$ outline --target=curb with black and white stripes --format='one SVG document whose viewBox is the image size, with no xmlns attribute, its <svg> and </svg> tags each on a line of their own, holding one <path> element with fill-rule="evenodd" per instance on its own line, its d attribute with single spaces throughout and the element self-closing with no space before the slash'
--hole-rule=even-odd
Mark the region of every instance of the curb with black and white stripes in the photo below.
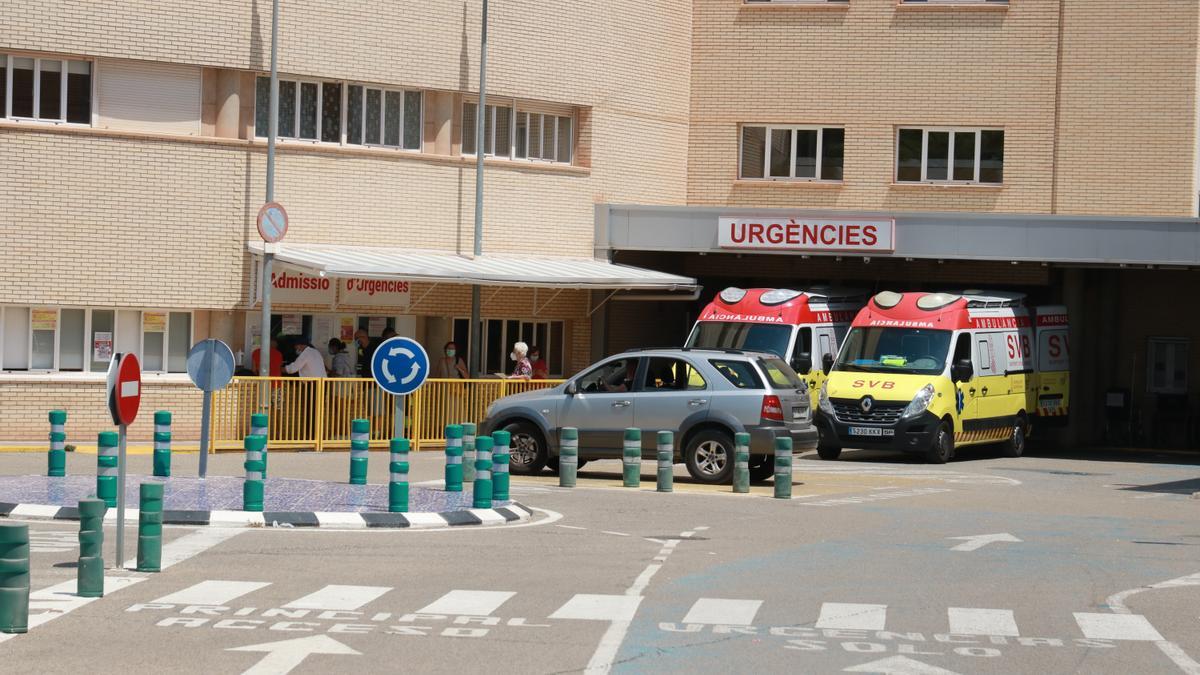
<svg viewBox="0 0 1200 675">
<path fill-rule="evenodd" d="M 529 521 L 534 512 L 520 503 L 512 502 L 509 506 L 486 509 L 467 509 L 458 511 L 399 513 L 373 512 L 256 512 L 213 510 L 163 510 L 163 524 L 172 525 L 233 527 L 260 527 L 347 529 L 426 529 L 471 526 L 496 526 Z M 79 513 L 77 507 L 34 504 L 0 503 L 0 517 L 35 520 L 79 521 Z M 137 522 L 138 509 L 126 509 L 127 522 Z M 106 524 L 116 521 L 116 509 L 109 509 L 105 517 Z"/>
</svg>

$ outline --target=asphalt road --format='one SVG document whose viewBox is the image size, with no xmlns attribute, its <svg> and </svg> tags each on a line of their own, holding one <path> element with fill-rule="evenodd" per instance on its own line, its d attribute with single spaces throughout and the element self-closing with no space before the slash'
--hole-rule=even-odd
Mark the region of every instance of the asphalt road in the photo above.
<svg viewBox="0 0 1200 675">
<path fill-rule="evenodd" d="M 744 496 L 678 480 L 674 494 L 657 494 L 647 472 L 642 489 L 620 488 L 618 462 L 589 464 L 576 490 L 559 489 L 551 477 L 514 479 L 514 498 L 541 511 L 527 526 L 426 531 L 232 530 L 169 528 L 163 557 L 173 564 L 157 575 L 111 570 L 107 597 L 68 609 L 25 635 L 0 642 L 0 672 L 193 673 L 453 672 L 550 673 L 573 672 L 1200 673 L 1200 498 L 1200 469 L 1194 457 L 1121 454 L 1000 459 L 981 451 L 946 466 L 930 466 L 887 455 L 848 452 L 842 462 L 797 459 L 793 500 L 772 500 L 769 483 Z M 73 524 L 34 522 L 34 594 L 73 578 Z M 346 455 L 279 455 L 272 458 L 273 473 L 344 481 Z M 44 468 L 42 456 L 0 455 L 0 474 L 26 473 Z M 441 467 L 438 454 L 414 455 L 414 480 L 436 480 Z M 212 470 L 235 475 L 240 457 L 217 457 Z M 72 457 L 71 471 L 89 470 L 95 457 Z M 372 480 L 382 480 L 383 456 L 373 456 Z M 195 457 L 177 456 L 177 471 L 191 471 Z"/>
</svg>

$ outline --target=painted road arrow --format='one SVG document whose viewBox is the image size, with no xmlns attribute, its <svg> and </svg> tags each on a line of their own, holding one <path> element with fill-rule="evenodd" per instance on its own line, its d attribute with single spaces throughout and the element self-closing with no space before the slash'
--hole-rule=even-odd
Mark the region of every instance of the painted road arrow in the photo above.
<svg viewBox="0 0 1200 675">
<path fill-rule="evenodd" d="M 959 540 L 964 540 L 964 543 L 954 546 L 949 550 L 956 551 L 973 551 L 981 548 L 991 543 L 1006 542 L 1020 543 L 1022 540 L 1008 533 L 991 534 L 953 537 L 948 537 L 948 539 Z"/>
<path fill-rule="evenodd" d="M 895 656 L 848 668 L 842 672 L 875 673 L 885 675 L 958 675 L 957 673 L 902 656 Z"/>
<path fill-rule="evenodd" d="M 266 652 L 266 656 L 251 668 L 245 671 L 242 675 L 284 675 L 296 667 L 310 654 L 355 655 L 361 655 L 361 653 L 325 635 L 316 635 L 309 637 L 231 648 L 225 651 Z"/>
</svg>

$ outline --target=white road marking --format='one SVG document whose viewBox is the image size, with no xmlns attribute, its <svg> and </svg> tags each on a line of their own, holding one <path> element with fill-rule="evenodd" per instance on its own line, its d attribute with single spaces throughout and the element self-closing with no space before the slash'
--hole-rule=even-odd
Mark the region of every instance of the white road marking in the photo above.
<svg viewBox="0 0 1200 675">
<path fill-rule="evenodd" d="M 842 672 L 861 672 L 888 675 L 958 675 L 954 672 L 902 656 L 894 656 L 851 667 L 845 668 Z"/>
<path fill-rule="evenodd" d="M 555 526 L 565 529 L 580 530 L 585 530 L 588 528 L 577 526 L 561 524 Z"/>
<path fill-rule="evenodd" d="M 886 622 L 887 605 L 875 604 L 838 603 L 827 602 L 822 604 L 818 620 L 815 624 L 815 628 L 830 629 L 884 630 Z"/>
<path fill-rule="evenodd" d="M 631 621 L 642 600 L 642 596 L 590 594 L 576 594 L 549 616 L 548 619 L 565 619 L 625 622 Z"/>
<path fill-rule="evenodd" d="M 1085 638 L 1124 641 L 1150 641 L 1156 642 L 1165 640 L 1144 616 L 1131 614 L 1083 613 L 1076 612 L 1074 617 Z"/>
<path fill-rule="evenodd" d="M 752 625 L 756 614 L 763 603 L 759 600 L 724 599 L 700 598 L 693 605 L 683 620 L 684 624 L 735 625 Z"/>
<path fill-rule="evenodd" d="M 1012 610 L 1001 609 L 964 608 L 948 607 L 949 634 L 966 635 L 997 636 L 1017 637 L 1020 635 Z"/>
<path fill-rule="evenodd" d="M 946 539 L 961 540 L 965 542 L 955 546 L 950 549 L 952 551 L 975 551 L 989 544 L 1002 542 L 1011 543 L 1022 543 L 1022 540 L 1008 533 L 990 534 L 949 537 Z"/>
<path fill-rule="evenodd" d="M 429 614 L 459 616 L 489 616 L 508 600 L 515 595 L 516 592 L 498 591 L 452 590 L 430 604 L 419 610 L 419 614 Z"/>
<path fill-rule="evenodd" d="M 57 531 L 29 531 L 30 552 L 39 552 L 43 553 L 62 552 L 73 550 L 78 547 L 78 536 L 77 532 Z"/>
<path fill-rule="evenodd" d="M 407 513 L 403 514 L 409 523 L 409 528 L 415 529 L 419 528 L 448 527 L 448 523 L 436 513 L 427 513 L 415 512 L 413 513 Z"/>
<path fill-rule="evenodd" d="M 50 505 L 32 504 L 18 504 L 9 514 L 9 518 L 19 518 L 23 517 L 37 519 L 42 519 L 53 518 L 59 511 L 63 507 Z"/>
<path fill-rule="evenodd" d="M 491 509 L 468 509 L 469 512 L 482 520 L 482 525 L 504 525 L 507 521 L 504 516 Z"/>
<path fill-rule="evenodd" d="M 696 531 L 702 531 L 710 529 L 709 526 L 698 526 L 694 528 L 692 528 Z"/>
<path fill-rule="evenodd" d="M 1147 590 L 1155 590 L 1200 585 L 1200 573 L 1196 573 L 1145 586 L 1127 590 L 1114 594 L 1105 601 L 1114 613 L 1122 615 L 1132 615 L 1131 611 L 1124 602 L 1127 598 Z M 1162 639 L 1155 642 L 1156 647 L 1187 675 L 1200 675 L 1200 663 L 1193 659 L 1176 643 Z"/>
<path fill-rule="evenodd" d="M 629 534 L 620 532 L 610 531 L 601 531 L 601 533 L 610 535 L 626 537 L 630 536 Z"/>
<path fill-rule="evenodd" d="M 380 597 L 392 589 L 392 587 L 359 586 L 351 585 L 328 585 L 323 588 L 283 606 L 287 608 L 303 609 L 338 610 L 348 611 L 355 610 Z"/>
<path fill-rule="evenodd" d="M 270 585 L 270 582 L 258 582 L 211 580 L 206 580 L 181 590 L 161 597 L 152 601 L 154 603 L 189 605 L 221 606 L 232 600 Z"/>
<path fill-rule="evenodd" d="M 256 664 L 245 671 L 242 675 L 284 675 L 302 663 L 309 654 L 354 655 L 361 655 L 361 653 L 325 635 L 315 635 L 309 637 L 299 638 L 268 643 L 229 648 L 225 651 L 265 652 L 267 654 Z"/>
<path fill-rule="evenodd" d="M 359 514 L 355 513 L 331 512 L 317 512 L 316 515 L 318 521 L 322 527 L 334 526 L 345 529 L 364 529 L 368 526 Z"/>
</svg>

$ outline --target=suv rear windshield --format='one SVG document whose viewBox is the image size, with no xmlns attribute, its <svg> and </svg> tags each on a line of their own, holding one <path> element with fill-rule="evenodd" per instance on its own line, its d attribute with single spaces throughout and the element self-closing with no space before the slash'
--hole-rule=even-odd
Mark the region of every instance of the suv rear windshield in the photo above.
<svg viewBox="0 0 1200 675">
<path fill-rule="evenodd" d="M 802 388 L 806 386 L 800 377 L 792 369 L 779 358 L 761 358 L 757 362 L 774 388 L 780 389 L 785 388 Z"/>
<path fill-rule="evenodd" d="M 748 361 L 715 359 L 708 361 L 726 380 L 739 389 L 763 389 L 762 380 Z"/>
</svg>

